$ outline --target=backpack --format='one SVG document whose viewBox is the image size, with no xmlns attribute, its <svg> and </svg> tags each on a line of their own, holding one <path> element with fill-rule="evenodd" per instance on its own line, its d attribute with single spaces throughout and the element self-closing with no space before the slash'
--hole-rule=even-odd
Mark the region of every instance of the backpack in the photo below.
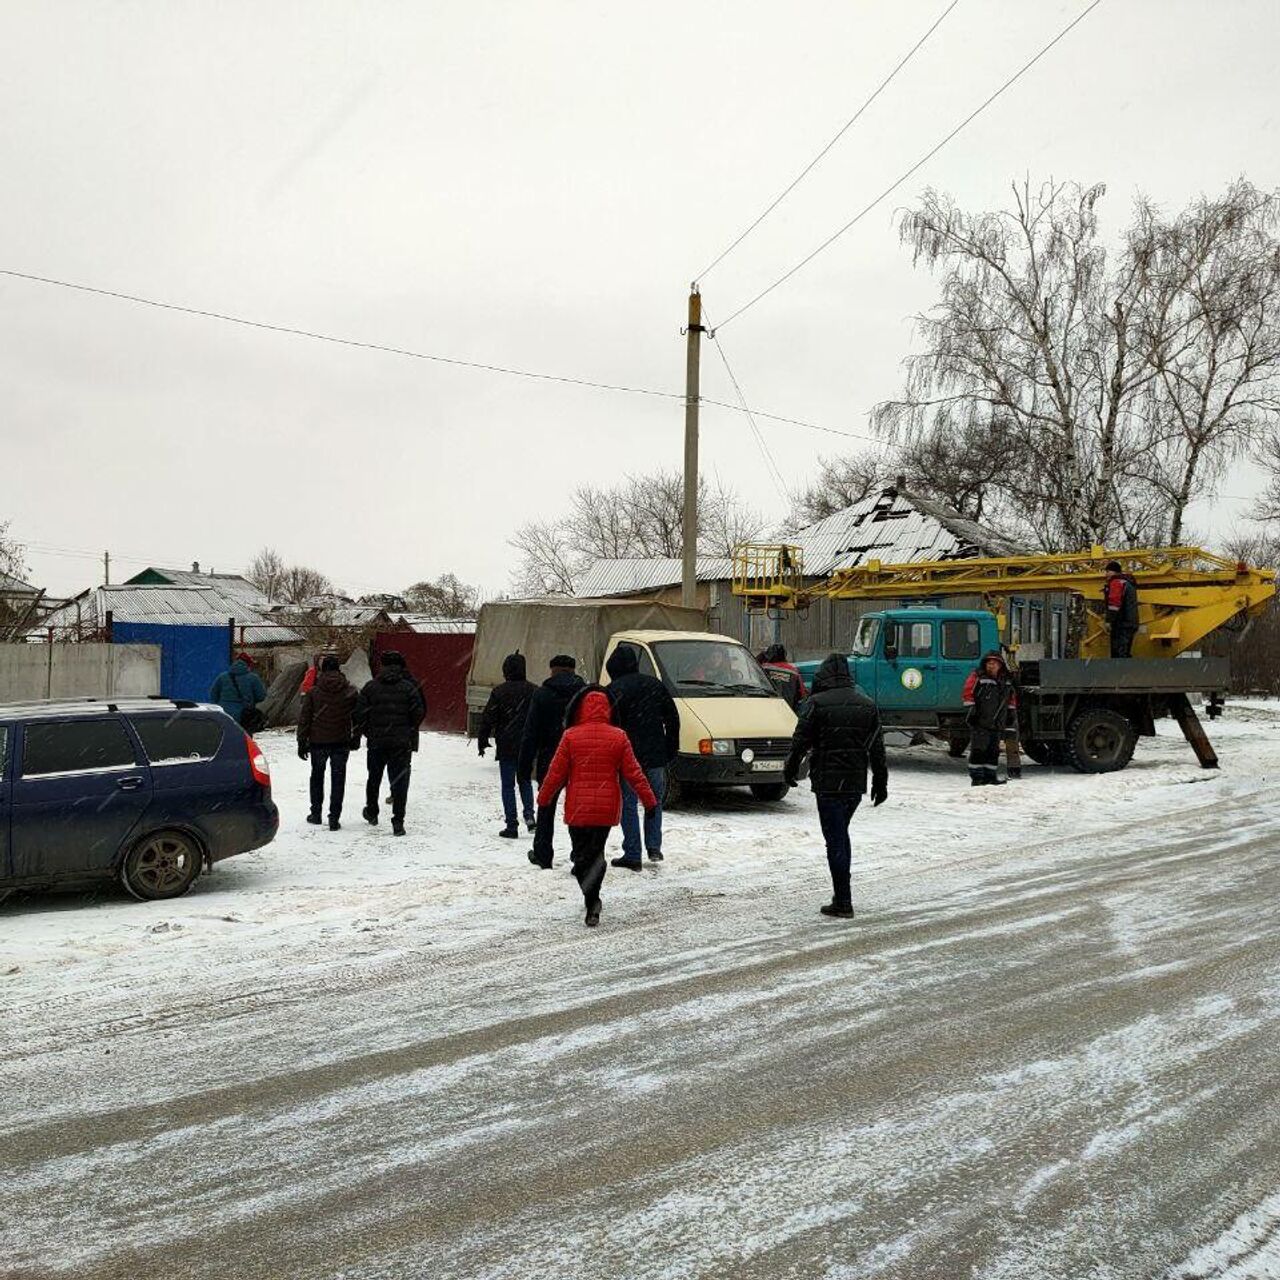
<svg viewBox="0 0 1280 1280">
<path fill-rule="evenodd" d="M 242 709 L 239 716 L 239 724 L 245 731 L 251 735 L 263 729 L 266 725 L 266 718 L 263 712 L 257 706 L 246 703 L 235 674 L 229 672 L 230 677 L 238 699 L 242 704 Z"/>
</svg>

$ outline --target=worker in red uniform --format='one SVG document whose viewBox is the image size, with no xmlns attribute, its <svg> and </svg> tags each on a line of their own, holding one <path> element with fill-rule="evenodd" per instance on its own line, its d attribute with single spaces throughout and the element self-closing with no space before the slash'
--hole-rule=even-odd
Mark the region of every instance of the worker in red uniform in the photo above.
<svg viewBox="0 0 1280 1280">
<path fill-rule="evenodd" d="M 787 649 L 779 643 L 770 646 L 760 654 L 758 660 L 771 681 L 794 710 L 803 699 L 807 697 L 807 690 L 801 673 L 798 668 L 788 660 Z"/>
<path fill-rule="evenodd" d="M 552 805 L 561 790 L 567 787 L 564 818 L 570 834 L 572 871 L 584 894 L 586 927 L 598 926 L 601 911 L 600 890 L 607 870 L 605 848 L 610 829 L 620 821 L 622 805 L 620 774 L 635 793 L 648 816 L 659 804 L 625 732 L 617 725 L 615 707 L 600 685 L 586 685 L 569 703 L 565 717 L 566 726 L 537 796 L 540 809 Z"/>
<path fill-rule="evenodd" d="M 1126 574 L 1118 561 L 1112 560 L 1106 564 L 1107 577 L 1103 592 L 1106 622 L 1110 635 L 1110 654 L 1112 658 L 1128 658 L 1132 656 L 1132 643 L 1138 629 L 1138 593 L 1136 581 L 1131 575 Z"/>
</svg>

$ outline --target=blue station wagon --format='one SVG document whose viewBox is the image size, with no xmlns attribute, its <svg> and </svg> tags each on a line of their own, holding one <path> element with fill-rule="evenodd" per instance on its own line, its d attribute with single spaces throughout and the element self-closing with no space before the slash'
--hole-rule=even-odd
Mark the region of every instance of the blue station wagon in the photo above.
<svg viewBox="0 0 1280 1280">
<path fill-rule="evenodd" d="M 185 893 L 204 868 L 221 859 L 264 846 L 275 837 L 280 819 L 271 795 L 269 768 L 259 747 L 230 716 L 217 707 L 156 697 L 111 702 L 81 701 L 0 704 L 0 898 L 8 890 L 119 878 L 130 893 L 141 899 L 169 899 Z"/>
</svg>

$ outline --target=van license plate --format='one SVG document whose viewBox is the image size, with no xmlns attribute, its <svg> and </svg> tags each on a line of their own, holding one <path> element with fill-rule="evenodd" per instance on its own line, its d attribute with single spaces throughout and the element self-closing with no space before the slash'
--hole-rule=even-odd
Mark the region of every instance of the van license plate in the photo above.
<svg viewBox="0 0 1280 1280">
<path fill-rule="evenodd" d="M 751 767 L 752 771 L 759 772 L 779 772 L 783 770 L 785 762 L 782 760 L 757 760 L 752 763 Z"/>
</svg>

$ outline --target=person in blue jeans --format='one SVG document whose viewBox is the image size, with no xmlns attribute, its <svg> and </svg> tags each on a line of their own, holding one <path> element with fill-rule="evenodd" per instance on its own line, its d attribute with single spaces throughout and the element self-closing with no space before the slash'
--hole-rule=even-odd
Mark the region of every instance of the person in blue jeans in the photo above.
<svg viewBox="0 0 1280 1280">
<path fill-rule="evenodd" d="M 492 690 L 482 715 L 478 739 L 478 754 L 483 758 L 491 742 L 495 743 L 505 824 L 499 836 L 514 840 L 519 834 L 516 794 L 518 784 L 522 811 L 527 830 L 531 833 L 535 830 L 536 816 L 531 776 L 518 777 L 518 759 L 528 711 L 536 686 L 526 678 L 527 668 L 525 656 L 517 652 L 507 656 L 502 664 L 503 682 Z"/>
<path fill-rule="evenodd" d="M 851 894 L 851 844 L 848 827 L 866 791 L 870 767 L 872 804 L 878 806 L 887 798 L 887 762 L 879 714 L 875 704 L 855 687 L 845 656 L 834 652 L 823 662 L 815 676 L 809 698 L 801 705 L 783 777 L 790 786 L 796 786 L 804 757 L 811 754 L 810 778 L 826 849 L 833 890 L 832 901 L 819 908 L 822 915 L 843 919 L 854 918 Z"/>
<path fill-rule="evenodd" d="M 640 651 L 623 641 L 610 656 L 605 667 L 610 680 L 607 690 L 616 711 L 618 725 L 625 731 L 648 783 L 659 803 L 645 813 L 642 833 L 637 794 L 627 783 L 623 784 L 621 822 L 623 841 L 623 854 L 611 861 L 612 866 L 639 871 L 643 865 L 643 853 L 653 862 L 663 861 L 662 799 L 666 789 L 666 771 L 679 749 L 680 721 L 675 702 L 661 679 L 640 670 Z"/>
</svg>

